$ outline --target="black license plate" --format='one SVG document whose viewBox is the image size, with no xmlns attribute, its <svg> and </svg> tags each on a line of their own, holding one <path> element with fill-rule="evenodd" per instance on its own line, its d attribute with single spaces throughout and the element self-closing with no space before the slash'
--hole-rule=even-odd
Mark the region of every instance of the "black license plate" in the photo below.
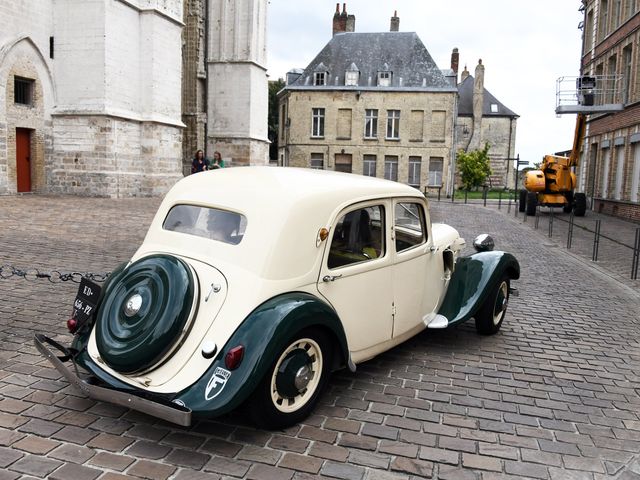
<svg viewBox="0 0 640 480">
<path fill-rule="evenodd" d="M 101 287 L 95 283 L 85 278 L 82 278 L 79 287 L 74 303 L 72 316 L 77 322 L 78 327 L 84 325 L 94 314 L 100 295 Z"/>
</svg>

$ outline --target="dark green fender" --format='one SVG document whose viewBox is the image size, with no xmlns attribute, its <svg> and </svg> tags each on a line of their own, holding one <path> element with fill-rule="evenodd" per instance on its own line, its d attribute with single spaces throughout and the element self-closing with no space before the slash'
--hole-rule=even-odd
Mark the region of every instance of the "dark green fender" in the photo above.
<svg viewBox="0 0 640 480">
<path fill-rule="evenodd" d="M 278 356 L 295 333 L 307 327 L 322 328 L 333 337 L 336 350 L 334 357 L 334 369 L 350 364 L 348 347 L 343 327 L 335 311 L 327 304 L 310 294 L 299 292 L 292 292 L 275 297 L 262 304 L 245 319 L 223 348 L 207 371 L 196 383 L 174 396 L 173 400 L 184 404 L 197 416 L 216 416 L 231 411 L 245 401 L 260 382 Z M 213 377 L 217 369 L 221 368 L 228 372 L 223 360 L 227 351 L 238 345 L 243 345 L 245 349 L 244 358 L 239 367 L 228 374 L 223 371 L 223 376 L 227 376 L 224 386 L 215 398 L 205 399 L 206 391 L 211 397 Z"/>
<path fill-rule="evenodd" d="M 446 317 L 451 325 L 465 321 L 472 317 L 492 292 L 505 273 L 510 279 L 518 279 L 520 275 L 519 263 L 513 255 L 500 251 L 477 252 L 470 256 L 458 258 L 456 262 L 454 272 L 450 281 L 446 295 L 438 313 Z"/>
</svg>

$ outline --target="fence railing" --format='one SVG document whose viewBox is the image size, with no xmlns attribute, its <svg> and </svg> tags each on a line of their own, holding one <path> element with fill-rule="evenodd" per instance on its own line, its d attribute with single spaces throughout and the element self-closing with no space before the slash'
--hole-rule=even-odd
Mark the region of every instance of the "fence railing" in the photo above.
<svg viewBox="0 0 640 480">
<path fill-rule="evenodd" d="M 579 240 L 579 248 L 584 256 L 590 255 L 592 262 L 602 262 L 601 250 L 605 241 L 609 243 L 608 248 L 615 247 L 616 251 L 611 251 L 606 262 L 616 262 L 617 266 L 629 273 L 630 280 L 637 280 L 640 267 L 640 226 L 631 228 L 628 234 L 635 234 L 634 239 L 622 239 L 612 223 L 602 218 L 578 217 L 582 220 L 578 224 L 573 212 L 561 214 L 563 208 L 546 207 L 543 215 L 538 205 L 534 218 L 533 228 L 537 230 L 540 226 L 540 219 L 545 217 L 547 224 L 547 235 L 551 238 L 560 235 L 566 236 L 566 250 L 576 249 L 575 242 Z M 508 190 L 493 192 L 493 198 L 489 198 L 489 188 L 483 188 L 479 198 L 470 199 L 467 191 L 455 191 L 446 201 L 479 204 L 492 207 L 496 206 L 500 210 L 506 203 L 507 213 L 511 213 L 512 207 L 516 218 L 521 214 L 523 218 L 522 222 L 527 224 L 528 218 L 526 212 L 520 210 L 519 199 L 516 191 Z M 426 198 L 435 199 L 439 202 L 443 200 L 440 189 L 436 191 L 424 190 Z"/>
</svg>

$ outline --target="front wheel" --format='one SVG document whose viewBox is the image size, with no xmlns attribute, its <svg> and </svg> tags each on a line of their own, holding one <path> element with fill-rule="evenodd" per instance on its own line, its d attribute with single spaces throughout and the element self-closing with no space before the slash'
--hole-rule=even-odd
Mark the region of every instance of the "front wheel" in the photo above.
<svg viewBox="0 0 640 480">
<path fill-rule="evenodd" d="M 527 193 L 526 202 L 526 215 L 529 216 L 533 216 L 536 214 L 536 210 L 538 202 L 537 195 L 535 192 L 529 192 Z"/>
<path fill-rule="evenodd" d="M 509 297 L 510 279 L 504 274 L 497 285 L 490 293 L 488 297 L 475 315 L 475 323 L 478 333 L 486 335 L 495 334 L 500 328 L 506 313 Z"/>
<path fill-rule="evenodd" d="M 286 428 L 306 418 L 313 409 L 329 378 L 333 352 L 330 341 L 325 333 L 316 329 L 307 329 L 296 334 L 284 346 L 249 400 L 249 411 L 255 423 L 262 427 L 270 429 Z"/>
<path fill-rule="evenodd" d="M 519 191 L 519 199 L 518 206 L 519 212 L 525 212 L 527 195 L 527 190 L 523 189 Z"/>
</svg>

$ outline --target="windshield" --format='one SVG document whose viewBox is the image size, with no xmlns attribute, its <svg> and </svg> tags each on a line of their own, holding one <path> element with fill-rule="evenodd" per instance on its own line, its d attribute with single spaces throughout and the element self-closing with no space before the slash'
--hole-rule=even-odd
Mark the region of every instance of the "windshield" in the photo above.
<svg viewBox="0 0 640 480">
<path fill-rule="evenodd" d="M 169 212 L 163 224 L 163 229 L 202 237 L 235 245 L 240 243 L 245 233 L 247 222 L 245 216 L 234 212 L 213 208 L 188 205 L 175 205 Z"/>
</svg>

